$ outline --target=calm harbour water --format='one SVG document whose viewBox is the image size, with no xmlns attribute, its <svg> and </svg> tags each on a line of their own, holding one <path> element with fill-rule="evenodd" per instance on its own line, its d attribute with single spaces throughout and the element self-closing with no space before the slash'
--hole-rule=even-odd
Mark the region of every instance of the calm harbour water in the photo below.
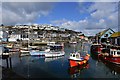
<svg viewBox="0 0 120 80">
<path fill-rule="evenodd" d="M 65 56 L 56 58 L 47 58 L 36 56 L 27 56 L 19 58 L 18 59 L 18 55 L 16 53 L 12 58 L 12 70 L 18 74 L 26 78 L 54 78 L 52 77 L 59 78 L 120 78 L 120 67 L 111 65 L 104 64 L 103 62 L 99 61 L 96 59 L 91 55 L 90 59 L 87 65 L 83 66 L 83 68 L 78 68 L 72 69 L 69 67 L 68 56 L 69 58 L 69 53 L 73 52 L 75 50 L 80 50 L 81 48 L 80 49 L 80 44 L 74 45 L 66 44 L 64 50 L 65 48 Z M 88 44 L 84 44 L 84 48 L 83 46 L 81 53 L 82 51 L 82 54 L 85 54 L 85 51 L 89 53 L 90 54 L 91 54 L 90 51 L 90 45 Z M 3 59 L 2 64 L 2 65 L 6 67 L 5 61 Z M 73 72 L 74 71 L 76 72 Z"/>
</svg>

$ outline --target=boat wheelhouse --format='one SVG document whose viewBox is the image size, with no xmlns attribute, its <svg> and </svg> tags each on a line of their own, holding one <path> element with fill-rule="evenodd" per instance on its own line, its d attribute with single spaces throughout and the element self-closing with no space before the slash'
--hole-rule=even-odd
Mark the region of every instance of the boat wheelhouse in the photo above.
<svg viewBox="0 0 120 80">
<path fill-rule="evenodd" d="M 92 44 L 91 49 L 91 53 L 96 56 L 98 56 L 98 54 L 100 54 L 104 48 L 103 47 L 101 44 Z"/>
<path fill-rule="evenodd" d="M 110 49 L 110 53 L 106 53 L 106 54 L 105 53 L 102 53 L 102 54 L 98 55 L 99 59 L 103 60 L 110 63 L 109 63 L 118 64 L 120 65 L 120 50 L 117 50 L 117 49 Z M 107 55 L 106 55 L 107 54 Z"/>
</svg>

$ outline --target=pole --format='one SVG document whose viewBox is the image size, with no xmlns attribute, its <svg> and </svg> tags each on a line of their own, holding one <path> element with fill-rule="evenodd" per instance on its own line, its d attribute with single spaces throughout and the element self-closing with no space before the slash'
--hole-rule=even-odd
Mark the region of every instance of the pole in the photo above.
<svg viewBox="0 0 120 80">
<path fill-rule="evenodd" d="M 12 64 L 11 57 L 9 57 L 10 64 L 10 68 L 12 68 Z"/>
<path fill-rule="evenodd" d="M 9 58 L 6 58 L 7 68 L 9 68 L 8 59 Z"/>
</svg>

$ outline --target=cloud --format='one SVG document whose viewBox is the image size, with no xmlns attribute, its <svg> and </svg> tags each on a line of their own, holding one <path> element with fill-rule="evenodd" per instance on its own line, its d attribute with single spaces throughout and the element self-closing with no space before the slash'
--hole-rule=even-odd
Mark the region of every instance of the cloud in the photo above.
<svg viewBox="0 0 120 80">
<path fill-rule="evenodd" d="M 83 13 L 81 14 L 87 13 L 90 15 L 84 18 L 84 19 L 76 21 L 72 21 L 68 20 L 68 21 L 62 23 L 61 26 L 65 28 L 71 29 L 72 30 L 81 31 L 86 35 L 94 35 L 100 31 L 104 30 L 105 29 L 112 28 L 114 30 L 118 30 L 118 26 L 117 28 L 118 24 L 118 3 L 108 2 L 98 2 L 94 3 L 79 3 L 80 14 Z"/>
<path fill-rule="evenodd" d="M 2 24 L 2 4 L 0 2 L 0 24 Z"/>
<path fill-rule="evenodd" d="M 53 7 L 53 6 L 52 4 L 54 3 L 49 3 L 45 2 L 46 3 L 42 2 L 26 2 L 28 3 L 24 2 L 6 2 L 2 3 L 2 14 L 3 12 L 2 16 L 2 20 L 3 24 L 9 25 L 13 24 L 17 24 L 20 23 L 18 24 L 31 23 L 33 22 L 39 17 L 48 15 Z"/>
<path fill-rule="evenodd" d="M 54 20 L 50 22 L 53 24 L 61 25 L 63 23 L 67 22 L 68 20 L 64 18 L 60 20 Z"/>
<path fill-rule="evenodd" d="M 80 16 L 81 14 L 83 15 L 87 13 L 88 15 L 88 16 L 81 20 L 75 21 L 68 20 L 64 18 L 60 20 L 56 20 L 50 22 L 53 24 L 60 25 L 62 27 L 67 28 L 72 30 L 81 31 L 87 35 L 93 35 L 104 29 L 111 28 L 114 30 L 118 30 L 118 3 L 114 2 L 92 2 L 84 2 L 86 0 L 82 0 L 84 1 L 82 2 L 80 2 L 78 8 L 79 8 Z M 3 2 L 2 7 L 2 22 L 7 25 L 16 24 L 24 24 L 29 23 L 29 24 L 33 23 L 36 19 L 42 17 L 40 16 L 45 16 L 49 15 L 49 14 L 54 6 L 53 7 L 54 3 L 44 2 L 39 2 L 39 0 L 38 0 L 37 4 L 36 2 L 31 2 L 31 0 L 30 1 L 26 3 L 27 2 Z"/>
</svg>

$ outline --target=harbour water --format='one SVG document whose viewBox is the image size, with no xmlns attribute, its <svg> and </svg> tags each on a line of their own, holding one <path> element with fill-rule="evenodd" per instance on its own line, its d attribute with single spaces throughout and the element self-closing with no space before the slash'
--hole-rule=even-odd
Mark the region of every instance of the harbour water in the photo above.
<svg viewBox="0 0 120 80">
<path fill-rule="evenodd" d="M 82 48 L 80 43 L 75 45 L 65 44 L 64 48 L 65 50 L 65 56 L 61 57 L 53 58 L 46 58 L 39 56 L 30 56 L 18 57 L 18 55 L 16 52 L 12 57 L 12 70 L 17 74 L 25 78 L 118 78 L 119 80 L 120 76 L 120 67 L 118 66 L 113 65 L 109 64 L 106 64 L 102 62 L 97 60 L 93 55 L 91 55 L 90 50 L 90 44 L 86 43 L 82 46 Z M 69 66 L 68 57 L 69 59 L 69 54 L 74 51 L 79 51 L 77 50 L 81 50 L 82 54 L 89 53 L 91 56 L 90 59 L 87 65 L 86 65 L 81 68 L 76 67 L 78 68 L 71 69 Z M 2 66 L 6 67 L 6 65 L 5 60 L 2 60 Z"/>
</svg>

